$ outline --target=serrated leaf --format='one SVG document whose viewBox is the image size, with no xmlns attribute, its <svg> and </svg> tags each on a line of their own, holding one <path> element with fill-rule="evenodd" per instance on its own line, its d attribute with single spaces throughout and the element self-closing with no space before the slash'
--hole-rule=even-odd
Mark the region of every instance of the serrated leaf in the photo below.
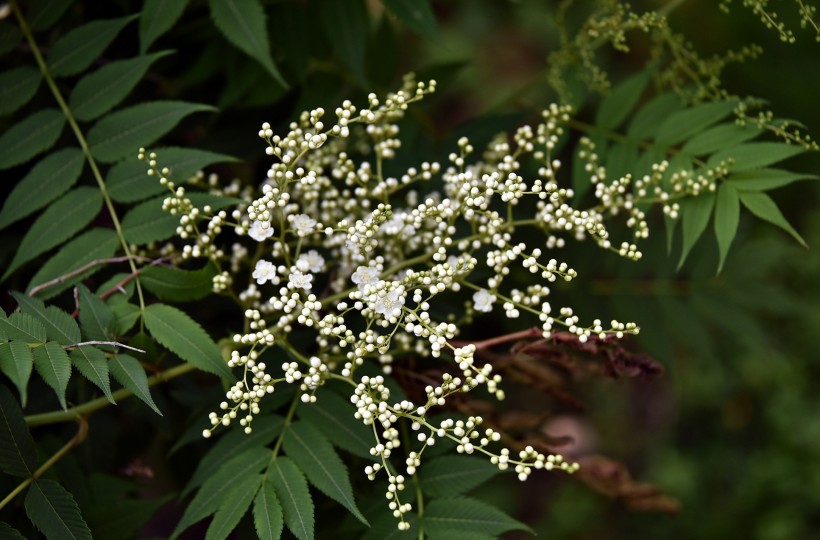
<svg viewBox="0 0 820 540">
<path fill-rule="evenodd" d="M 37 468 L 37 457 L 35 445 L 27 426 L 20 406 L 11 393 L 4 385 L 0 384 L 0 470 L 9 475 L 25 478 L 31 477 Z"/>
<path fill-rule="evenodd" d="M 63 345 L 68 345 L 80 342 L 81 333 L 75 320 L 66 312 L 55 306 L 47 306 L 40 300 L 18 292 L 10 292 L 18 303 L 23 313 L 30 314 L 39 320 L 45 327 L 47 338 Z"/>
<path fill-rule="evenodd" d="M 146 244 L 170 238 L 175 234 L 179 221 L 180 216 L 175 216 L 162 209 L 164 197 L 158 197 L 141 203 L 130 210 L 125 216 L 122 222 L 123 233 L 128 242 L 139 244 Z"/>
<path fill-rule="evenodd" d="M 52 147 L 59 137 L 65 123 L 65 118 L 60 110 L 49 108 L 37 111 L 12 126 L 0 136 L 0 170 L 9 168 L 23 163 Z"/>
<path fill-rule="evenodd" d="M 83 334 L 90 340 L 97 340 L 104 341 L 109 340 L 112 334 L 111 329 L 113 317 L 113 313 L 111 309 L 100 297 L 92 293 L 85 285 L 80 284 L 78 288 L 79 296 L 79 319 Z"/>
<path fill-rule="evenodd" d="M 152 410 L 162 417 L 162 414 L 151 397 L 146 374 L 139 361 L 128 355 L 122 354 L 118 354 L 111 359 L 109 366 L 110 372 L 116 380 L 152 409 Z"/>
<path fill-rule="evenodd" d="M 21 340 L 30 343 L 43 343 L 47 340 L 45 326 L 36 318 L 31 315 L 17 312 L 11 314 L 8 318 L 0 318 L 0 331 L 8 340 Z"/>
<path fill-rule="evenodd" d="M 230 456 L 240 453 L 247 449 L 266 446 L 276 438 L 281 432 L 284 420 L 281 416 L 272 415 L 254 418 L 252 434 L 246 434 L 241 430 L 232 430 L 215 443 L 208 452 L 199 462 L 197 468 L 180 496 L 185 497 L 190 491 L 201 485 L 217 471 L 226 461 Z"/>
<path fill-rule="evenodd" d="M 69 355 L 73 364 L 82 375 L 103 391 L 105 396 L 112 405 L 116 403 L 111 393 L 109 377 L 109 365 L 104 353 L 100 350 L 94 347 L 80 347 L 71 351 Z"/>
<path fill-rule="evenodd" d="M 231 489 L 223 500 L 206 532 L 206 540 L 224 540 L 228 536 L 248 510 L 263 481 L 262 474 L 255 477 L 249 477 L 234 483 Z"/>
<path fill-rule="evenodd" d="M 624 121 L 640 99 L 651 77 L 652 70 L 645 69 L 628 78 L 613 88 L 601 102 L 596 115 L 596 125 L 603 129 L 615 129 Z"/>
<path fill-rule="evenodd" d="M 173 307 L 162 304 L 154 304 L 146 308 L 144 315 L 146 326 L 155 339 L 182 359 L 191 363 L 201 370 L 211 373 L 230 380 L 234 378 L 218 347 L 198 324 L 185 313 Z"/>
<path fill-rule="evenodd" d="M 31 521 L 45 536 L 49 540 L 92 540 L 92 535 L 81 515 L 76 502 L 71 494 L 55 481 L 46 479 L 37 479 L 30 487 L 24 502 L 26 513 Z"/>
<path fill-rule="evenodd" d="M 774 225 L 786 231 L 804 247 L 808 247 L 805 241 L 789 223 L 782 214 L 774 201 L 769 196 L 764 193 L 756 192 L 739 192 L 740 199 L 742 203 L 753 215 Z"/>
<path fill-rule="evenodd" d="M 17 251 L 12 261 L 8 266 L 2 280 L 4 280 L 19 267 L 39 255 L 62 243 L 81 230 L 96 217 L 102 206 L 102 196 L 97 188 L 81 186 L 69 192 L 47 208 L 34 223 L 23 238 Z"/>
<path fill-rule="evenodd" d="M 66 148 L 50 154 L 38 162 L 22 180 L 18 182 L 6 199 L 0 212 L 0 229 L 4 228 L 14 222 L 27 216 L 45 206 L 63 194 L 75 183 L 81 174 L 84 162 L 84 156 L 78 148 Z"/>
<path fill-rule="evenodd" d="M 32 31 L 41 31 L 47 29 L 57 22 L 71 4 L 73 0 L 33 0 L 30 4 L 26 17 Z"/>
<path fill-rule="evenodd" d="M 734 123 L 727 123 L 712 127 L 696 135 L 688 141 L 682 148 L 682 152 L 689 155 L 696 156 L 707 155 L 718 150 L 738 145 L 757 136 L 763 132 L 759 129 L 750 125 L 741 126 Z"/>
<path fill-rule="evenodd" d="M 107 175 L 106 184 L 110 196 L 116 201 L 129 203 L 139 201 L 151 196 L 163 193 L 168 193 L 168 188 L 159 183 L 159 179 L 155 176 L 147 176 L 148 165 L 133 156 L 112 166 Z M 216 163 L 225 163 L 238 161 L 234 157 L 223 154 L 194 149 L 174 147 L 152 149 L 158 155 L 158 166 L 162 168 L 168 167 L 171 171 L 169 177 L 178 184 L 184 182 L 196 173 L 206 167 Z"/>
<path fill-rule="evenodd" d="M 439 35 L 435 15 L 430 5 L 428 0 L 385 0 L 384 4 L 399 21 L 416 33 L 432 40 L 438 39 Z"/>
<path fill-rule="evenodd" d="M 314 404 L 300 404 L 296 412 L 300 418 L 307 421 L 315 427 L 329 440 L 336 446 L 361 457 L 371 460 L 370 449 L 374 444 L 372 431 L 360 421 L 354 418 L 355 406 L 347 400 L 333 392 L 328 391 L 321 393 Z"/>
<path fill-rule="evenodd" d="M 496 536 L 512 530 L 521 530 L 532 532 L 526 525 L 512 518 L 496 508 L 480 501 L 464 497 L 432 500 L 425 508 L 425 513 L 422 520 L 425 531 L 432 538 L 451 538 L 454 534 L 464 533 Z"/>
<path fill-rule="evenodd" d="M 110 62 L 94 72 L 83 77 L 76 85 L 72 91 L 69 100 L 69 105 L 75 117 L 80 120 L 87 121 L 92 120 L 104 114 L 125 99 L 131 91 L 142 78 L 153 62 L 162 57 L 171 54 L 171 51 L 163 51 L 154 54 Z"/>
<path fill-rule="evenodd" d="M 696 242 L 701 236 L 707 225 L 713 209 L 716 197 L 714 193 L 706 193 L 695 197 L 687 198 L 681 201 L 681 212 L 683 239 L 681 255 L 677 269 L 681 268 L 689 252 Z"/>
<path fill-rule="evenodd" d="M 216 269 L 213 264 L 208 263 L 203 269 L 190 271 L 171 267 L 151 266 L 145 268 L 139 277 L 143 286 L 162 300 L 181 302 L 199 299 L 209 295 L 213 290 L 213 278 L 216 274 Z"/>
<path fill-rule="evenodd" d="M 233 485 L 248 478 L 258 478 L 258 473 L 270 463 L 272 453 L 270 449 L 256 446 L 235 454 L 221 465 L 219 469 L 206 481 L 186 509 L 179 523 L 172 534 L 172 538 L 176 537 L 186 529 L 195 523 L 217 511 Z"/>
<path fill-rule="evenodd" d="M 34 348 L 33 352 L 35 368 L 47 384 L 53 388 L 63 409 L 67 409 L 65 398 L 65 394 L 67 386 L 71 373 L 71 364 L 68 355 L 58 343 L 51 341 L 39 347 Z"/>
<path fill-rule="evenodd" d="M 168 31 L 182 15 L 188 3 L 188 0 L 147 0 L 144 4 L 141 12 L 139 24 L 140 51 L 144 54 L 150 47 L 156 39 Z"/>
<path fill-rule="evenodd" d="M 668 93 L 659 95 L 637 111 L 629 125 L 627 132 L 628 136 L 638 139 L 644 139 L 653 137 L 662 121 L 683 107 L 680 97 L 672 93 Z"/>
<path fill-rule="evenodd" d="M 314 505 L 304 475 L 297 465 L 288 456 L 281 456 L 268 468 L 267 477 L 273 485 L 277 497 L 281 504 L 285 523 L 290 531 L 300 540 L 314 540 Z"/>
<path fill-rule="evenodd" d="M 126 302 L 113 302 L 110 304 L 114 317 L 115 335 L 123 335 L 129 331 L 140 317 L 141 311 L 139 306 Z"/>
<path fill-rule="evenodd" d="M 497 467 L 489 463 L 486 459 L 474 456 L 446 455 L 432 459 L 424 464 L 419 470 L 419 478 L 423 492 L 427 495 L 433 497 L 450 497 L 463 494 L 467 492 L 493 477 L 500 472 Z"/>
<path fill-rule="evenodd" d="M 26 540 L 24 536 L 17 530 L 13 528 L 5 522 L 0 522 L 0 538 L 3 538 L 5 540 Z"/>
<path fill-rule="evenodd" d="M 212 111 L 216 109 L 208 105 L 176 101 L 153 101 L 155 102 L 142 103 L 110 114 L 100 120 L 89 130 L 87 138 L 92 154 L 101 162 L 110 163 L 135 153 L 138 148 L 149 145 L 175 127 L 182 118 L 199 111 Z"/>
<path fill-rule="evenodd" d="M 27 103 L 35 95 L 42 79 L 41 73 L 35 68 L 28 66 L 23 66 L 0 73 L 0 115 L 6 115 L 14 112 Z"/>
<path fill-rule="evenodd" d="M 137 14 L 124 17 L 105 20 L 96 20 L 82 25 L 72 30 L 58 40 L 51 49 L 47 58 L 49 70 L 54 77 L 75 75 L 86 69 L 95 59 L 99 58 L 107 47 L 126 25 L 137 17 Z"/>
<path fill-rule="evenodd" d="M 324 28 L 326 36 L 330 39 L 333 50 L 341 62 L 345 65 L 360 84 L 366 84 L 365 63 L 366 49 L 369 33 L 369 23 L 368 14 L 364 3 L 360 0 L 323 0 L 319 6 L 319 17 Z"/>
<path fill-rule="evenodd" d="M 287 89 L 288 85 L 282 77 L 271 56 L 266 25 L 266 18 L 263 6 L 258 0 L 209 0 L 211 16 L 216 27 L 230 43 L 247 54 L 261 64 L 277 83 Z"/>
<path fill-rule="evenodd" d="M 682 142 L 721 120 L 731 113 L 737 106 L 737 101 L 725 101 L 700 104 L 675 113 L 664 120 L 659 127 L 655 138 L 659 143 L 667 145 L 674 145 Z"/>
<path fill-rule="evenodd" d="M 723 182 L 718 189 L 715 207 L 714 228 L 719 250 L 719 255 L 718 274 L 721 271 L 730 247 L 735 236 L 739 221 L 740 211 L 740 205 L 737 190 L 729 183 Z"/>
<path fill-rule="evenodd" d="M 284 525 L 282 508 L 272 483 L 266 480 L 262 485 L 254 500 L 253 513 L 255 529 L 260 540 L 278 540 L 281 536 Z"/>
<path fill-rule="evenodd" d="M 0 370 L 14 383 L 18 390 L 21 402 L 24 406 L 27 401 L 27 387 L 33 365 L 33 355 L 27 343 L 23 341 L 11 341 L 6 343 L 0 343 Z"/>
<path fill-rule="evenodd" d="M 119 245 L 119 240 L 114 229 L 94 228 L 81 234 L 67 243 L 38 270 L 27 287 L 28 290 L 77 270 L 93 261 L 110 258 L 114 255 Z M 65 279 L 59 283 L 55 283 L 37 293 L 38 297 L 44 300 L 51 298 L 105 268 L 105 264 L 99 264 L 71 277 Z"/>
<path fill-rule="evenodd" d="M 730 171 L 734 173 L 756 169 L 760 169 L 807 151 L 802 146 L 773 142 L 751 142 L 716 152 L 708 159 L 708 165 L 712 166 L 724 161 L 731 159 L 735 162 L 731 166 Z"/>
<path fill-rule="evenodd" d="M 356 505 L 347 469 L 327 439 L 315 428 L 306 421 L 298 421 L 289 426 L 283 440 L 283 446 L 286 453 L 300 468 L 305 474 L 310 482 L 321 491 L 344 506 L 358 519 L 368 526 L 367 520 L 361 513 Z"/>
<path fill-rule="evenodd" d="M 806 180 L 819 180 L 820 176 L 801 173 L 796 173 L 780 169 L 770 168 L 766 168 L 733 173 L 728 176 L 726 181 L 739 191 L 763 191 L 777 188 L 785 186 L 797 181 Z"/>
</svg>

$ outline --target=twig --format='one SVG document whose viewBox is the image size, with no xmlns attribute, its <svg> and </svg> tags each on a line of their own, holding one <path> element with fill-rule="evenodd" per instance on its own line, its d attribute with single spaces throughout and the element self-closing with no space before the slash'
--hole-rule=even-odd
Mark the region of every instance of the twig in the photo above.
<svg viewBox="0 0 820 540">
<path fill-rule="evenodd" d="M 543 337 L 543 330 L 537 327 L 533 327 L 528 329 L 504 335 L 473 343 L 472 343 L 478 351 L 479 350 L 490 348 L 494 346 L 522 339 L 534 337 Z M 467 341 L 451 341 L 450 344 L 455 347 L 462 347 L 471 343 Z"/>
<path fill-rule="evenodd" d="M 119 282 L 106 291 L 100 294 L 100 298 L 103 300 L 117 292 L 125 292 L 124 286 L 137 277 L 143 271 L 145 267 L 141 267 L 133 271 Z M 169 260 L 169 257 L 162 257 L 151 261 L 149 266 L 153 266 Z"/>
<path fill-rule="evenodd" d="M 114 341 L 85 341 L 87 342 L 82 342 L 63 346 L 63 349 L 73 349 L 85 346 L 101 345 L 105 345 L 123 348 L 128 349 L 145 355 L 146 351 L 127 345 Z"/>
<path fill-rule="evenodd" d="M 145 260 L 146 257 L 131 255 L 124 256 L 105 259 L 97 259 L 90 262 L 77 269 L 34 287 L 28 293 L 29 296 L 34 296 L 44 289 L 64 282 L 76 276 L 81 274 L 94 267 L 104 264 L 111 264 L 131 261 L 135 259 Z"/>
</svg>

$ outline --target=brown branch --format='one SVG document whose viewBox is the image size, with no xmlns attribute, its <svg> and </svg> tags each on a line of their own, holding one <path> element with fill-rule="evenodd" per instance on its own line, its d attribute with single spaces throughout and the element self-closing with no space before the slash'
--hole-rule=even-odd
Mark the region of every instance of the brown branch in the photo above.
<svg viewBox="0 0 820 540">
<path fill-rule="evenodd" d="M 85 272 L 90 269 L 103 264 L 111 264 L 123 262 L 127 262 L 133 259 L 147 260 L 145 256 L 124 256 L 105 259 L 98 259 L 91 261 L 79 268 L 53 279 L 32 288 L 28 293 L 29 296 L 34 296 L 43 290 L 47 288 L 64 282 Z"/>
<path fill-rule="evenodd" d="M 470 344 L 473 344 L 477 350 L 487 349 L 494 346 L 526 338 L 543 337 L 543 330 L 537 327 L 533 327 L 528 329 L 504 335 L 473 343 L 466 341 L 451 341 L 450 344 L 455 347 L 463 347 Z"/>
</svg>

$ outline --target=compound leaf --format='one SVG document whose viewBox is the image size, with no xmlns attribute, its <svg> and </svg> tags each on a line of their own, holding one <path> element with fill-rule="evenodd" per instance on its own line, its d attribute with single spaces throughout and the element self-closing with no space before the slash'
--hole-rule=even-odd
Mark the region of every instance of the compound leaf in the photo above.
<svg viewBox="0 0 820 540">
<path fill-rule="evenodd" d="M 153 411 L 162 417 L 162 414 L 151 397 L 146 374 L 139 361 L 129 355 L 121 354 L 117 354 L 110 362 L 110 371 L 114 378 L 141 400 L 149 406 Z"/>
<path fill-rule="evenodd" d="M 34 156 L 51 148 L 60 136 L 65 122 L 65 118 L 62 112 L 56 109 L 48 108 L 35 112 L 6 130 L 0 138 L 0 170 L 5 169 L 24 163 Z"/>
<path fill-rule="evenodd" d="M 82 375 L 103 391 L 107 399 L 114 405 L 115 401 L 111 392 L 109 377 L 109 365 L 104 353 L 100 350 L 94 347 L 80 347 L 71 351 L 69 356 L 73 364 Z"/>
<path fill-rule="evenodd" d="M 281 504 L 285 523 L 290 531 L 300 540 L 313 540 L 315 523 L 314 506 L 305 477 L 297 465 L 288 456 L 280 456 L 268 469 L 268 480 L 273 484 L 276 495 Z"/>
<path fill-rule="evenodd" d="M 21 403 L 25 405 L 27 398 L 27 386 L 33 366 L 33 356 L 31 350 L 26 342 L 22 341 L 12 341 L 5 343 L 0 343 L 0 370 L 14 383 L 18 390 Z"/>
<path fill-rule="evenodd" d="M 709 159 L 707 163 L 711 166 L 723 161 L 732 159 L 733 163 L 730 169 L 732 173 L 763 168 L 807 151 L 802 146 L 773 142 L 751 142 L 716 152 Z"/>
<path fill-rule="evenodd" d="M 596 115 L 596 124 L 603 129 L 615 129 L 624 121 L 635 106 L 642 95 L 650 79 L 652 71 L 649 69 L 645 69 L 635 75 L 628 78 L 613 88 L 601 102 Z"/>
<path fill-rule="evenodd" d="M 370 449 L 373 444 L 373 436 L 371 430 L 354 417 L 355 411 L 354 405 L 334 392 L 323 392 L 315 404 L 302 404 L 298 407 L 297 412 L 300 418 L 307 421 L 317 429 L 330 441 L 336 446 L 361 457 L 371 460 Z"/>
<path fill-rule="evenodd" d="M 284 524 L 282 507 L 277 497 L 273 484 L 266 480 L 263 483 L 254 500 L 253 513 L 255 529 L 260 540 L 278 540 L 281 536 Z"/>
<path fill-rule="evenodd" d="M 64 349 L 56 342 L 50 341 L 39 347 L 34 348 L 33 352 L 34 360 L 34 365 L 38 372 L 48 385 L 54 389 L 57 396 L 63 409 L 67 409 L 65 398 L 65 394 L 67 386 L 71 373 L 71 364 L 68 356 Z"/>
<path fill-rule="evenodd" d="M 188 0 L 146 0 L 140 16 L 139 27 L 140 51 L 144 54 L 156 39 L 168 31 L 182 15 L 188 3 Z"/>
<path fill-rule="evenodd" d="M 474 456 L 446 455 L 432 459 L 419 469 L 419 479 L 424 493 L 432 497 L 451 497 L 465 493 L 493 477 L 501 471 L 484 459 Z"/>
<path fill-rule="evenodd" d="M 50 540 L 64 539 L 79 540 L 91 540 L 92 536 L 88 526 L 81 516 L 78 506 L 72 495 L 68 491 L 55 481 L 46 479 L 37 479 L 30 487 L 24 502 L 26 513 L 32 522 Z"/>
<path fill-rule="evenodd" d="M 128 241 L 137 244 L 144 244 L 167 239 L 173 236 L 179 223 L 179 216 L 175 216 L 162 209 L 163 197 L 158 197 L 144 202 L 131 209 L 124 218 L 122 223 L 123 233 Z"/>
<path fill-rule="evenodd" d="M 497 536 L 512 530 L 522 530 L 532 532 L 527 526 L 507 515 L 497 508 L 476 500 L 464 497 L 446 498 L 432 500 L 426 507 L 424 516 L 422 520 L 425 531 L 433 538 L 452 538 L 456 535 L 482 535 Z"/>
<path fill-rule="evenodd" d="M 223 500 L 206 532 L 206 540 L 223 540 L 227 537 L 250 507 L 263 481 L 263 477 L 259 475 L 248 477 L 234 483 L 232 487 Z"/>
<path fill-rule="evenodd" d="M 664 120 L 659 127 L 655 138 L 660 143 L 667 145 L 674 145 L 684 141 L 723 119 L 736 108 L 738 102 L 732 101 L 705 103 L 674 113 Z"/>
<path fill-rule="evenodd" d="M 63 345 L 68 345 L 80 342 L 81 333 L 76 321 L 66 312 L 55 306 L 50 306 L 46 307 L 42 301 L 36 298 L 17 292 L 11 292 L 11 295 L 15 298 L 23 312 L 31 315 L 38 319 L 45 327 L 47 338 Z"/>
<path fill-rule="evenodd" d="M 27 313 L 14 312 L 7 318 L 0 317 L 0 333 L 10 340 L 21 340 L 30 343 L 43 343 L 47 340 L 45 326 L 38 319 Z"/>
<path fill-rule="evenodd" d="M 96 20 L 77 27 L 59 39 L 51 49 L 48 55 L 48 63 L 51 74 L 58 77 L 74 75 L 84 70 L 96 59 L 100 57 L 102 53 L 125 26 L 138 15 L 131 15 L 115 19 Z"/>
<path fill-rule="evenodd" d="M 774 201 L 769 196 L 764 193 L 756 192 L 739 192 L 740 199 L 742 203 L 753 215 L 774 225 L 789 233 L 793 237 L 804 247 L 809 247 L 804 240 L 788 222 L 782 214 Z"/>
<path fill-rule="evenodd" d="M 761 130 L 751 125 L 740 126 L 734 123 L 726 123 L 715 126 L 695 135 L 682 147 L 682 153 L 694 156 L 707 155 L 724 148 L 736 146 L 761 134 Z"/>
<path fill-rule="evenodd" d="M 732 173 L 728 177 L 726 181 L 739 191 L 763 191 L 782 187 L 801 180 L 818 180 L 820 176 L 801 173 L 796 173 L 780 169 L 772 168 L 765 168 Z"/>
<path fill-rule="evenodd" d="M 701 236 L 707 225 L 713 209 L 716 197 L 714 193 L 706 193 L 698 196 L 685 199 L 681 202 L 683 240 L 681 256 L 679 261 L 678 268 L 682 266 L 688 254 L 695 243 Z"/>
</svg>

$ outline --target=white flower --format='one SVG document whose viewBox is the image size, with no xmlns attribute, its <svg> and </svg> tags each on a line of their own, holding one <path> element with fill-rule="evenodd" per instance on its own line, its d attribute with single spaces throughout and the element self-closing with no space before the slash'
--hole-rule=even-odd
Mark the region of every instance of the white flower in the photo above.
<svg viewBox="0 0 820 540">
<path fill-rule="evenodd" d="M 390 292 L 381 291 L 375 301 L 375 312 L 381 314 L 387 317 L 397 317 L 401 315 L 402 309 L 405 302 L 404 287 L 400 286 L 388 291 Z"/>
<path fill-rule="evenodd" d="M 490 312 L 492 309 L 492 305 L 496 299 L 494 295 L 483 289 L 479 290 L 473 294 L 474 309 L 477 311 L 486 312 Z"/>
<path fill-rule="evenodd" d="M 305 290 L 309 290 L 312 288 L 312 284 L 313 276 L 310 274 L 304 274 L 298 270 L 292 272 L 289 277 L 289 287 L 295 289 L 300 288 Z"/>
<path fill-rule="evenodd" d="M 299 214 L 295 215 L 289 216 L 289 220 L 295 231 L 299 237 L 304 237 L 314 232 L 317 224 L 316 220 L 305 214 Z"/>
<path fill-rule="evenodd" d="M 274 230 L 270 223 L 257 220 L 255 220 L 252 224 L 248 231 L 248 236 L 257 241 L 257 242 L 261 242 L 270 237 L 274 234 Z"/>
<path fill-rule="evenodd" d="M 416 234 L 416 228 L 406 223 L 405 219 L 406 213 L 397 213 L 390 220 L 386 221 L 381 225 L 380 230 L 387 235 L 399 235 L 403 238 L 409 238 Z"/>
<path fill-rule="evenodd" d="M 323 270 L 325 261 L 323 257 L 315 250 L 311 250 L 306 253 L 302 254 L 297 260 L 295 265 L 298 270 L 302 272 L 319 272 Z"/>
<path fill-rule="evenodd" d="M 374 284 L 378 281 L 379 273 L 378 268 L 367 266 L 359 266 L 351 276 L 351 281 L 358 286 L 359 291 L 364 291 L 366 286 Z"/>
<path fill-rule="evenodd" d="M 260 259 L 256 264 L 252 276 L 256 280 L 260 286 L 268 281 L 273 281 L 276 276 L 276 269 L 273 263 L 262 259 Z"/>
</svg>

